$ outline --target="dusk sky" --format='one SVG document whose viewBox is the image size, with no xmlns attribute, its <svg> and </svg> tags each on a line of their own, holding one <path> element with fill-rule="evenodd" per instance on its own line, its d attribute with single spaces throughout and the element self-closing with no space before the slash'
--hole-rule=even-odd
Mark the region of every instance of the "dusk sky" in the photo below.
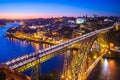
<svg viewBox="0 0 120 80">
<path fill-rule="evenodd" d="M 88 16 L 92 16 L 93 14 L 109 16 L 120 16 L 120 1 L 118 0 L 0 0 L 0 18 L 15 18 L 13 19 L 18 18 L 36 18 L 40 17 L 43 18 L 52 17 L 69 16 L 82 16 L 87 14 Z"/>
</svg>

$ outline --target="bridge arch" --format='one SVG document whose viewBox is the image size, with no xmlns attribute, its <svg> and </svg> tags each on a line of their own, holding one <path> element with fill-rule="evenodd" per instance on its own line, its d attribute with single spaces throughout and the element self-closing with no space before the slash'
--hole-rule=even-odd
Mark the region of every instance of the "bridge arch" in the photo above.
<svg viewBox="0 0 120 80">
<path fill-rule="evenodd" d="M 103 44 L 105 45 L 105 41 L 107 46 L 107 39 L 106 34 L 109 29 L 113 29 L 114 27 L 115 26 L 110 26 L 112 27 L 108 27 L 103 29 L 98 30 L 85 34 L 84 35 L 70 40 L 60 44 L 52 46 L 49 48 L 44 49 L 41 51 L 36 52 L 32 54 L 26 55 L 16 59 L 14 59 L 11 61 L 6 62 L 5 64 L 9 66 L 9 67 L 18 71 L 18 72 L 22 72 L 33 67 L 40 68 L 35 66 L 37 66 L 42 63 L 57 55 L 62 54 L 59 52 L 63 52 L 64 51 L 65 58 L 64 59 L 64 65 L 63 74 L 61 80 L 67 78 L 74 80 L 85 80 L 89 74 L 91 70 L 90 70 L 92 63 L 94 64 L 92 59 L 90 55 L 90 51 L 92 47 L 93 44 L 98 42 L 98 45 L 99 43 L 101 49 L 100 50 L 101 52 L 102 46 L 101 44 Z M 75 46 L 75 44 L 78 44 L 78 49 L 77 54 L 73 55 L 70 55 L 69 48 L 71 48 Z M 104 54 L 105 53 L 101 54 L 100 53 L 99 57 L 97 57 L 95 61 L 99 61 L 99 60 Z M 38 73 L 35 73 L 36 77 L 37 76 L 35 80 L 39 79 L 38 78 Z M 103 51 L 105 51 L 104 49 L 103 47 Z M 103 46 L 104 47 L 106 48 L 106 46 Z M 38 70 L 40 69 L 35 69 Z M 38 72 L 37 70 L 36 72 Z"/>
<path fill-rule="evenodd" d="M 101 57 L 109 51 L 109 44 L 107 40 L 108 39 L 107 34 L 107 32 L 103 32 L 99 34 L 98 34 L 83 40 L 79 42 L 78 46 L 79 46 L 77 54 L 74 55 L 71 59 L 72 60 L 66 59 L 63 61 L 67 61 L 65 63 L 63 73 L 61 77 L 61 80 L 67 79 L 70 80 L 85 80 L 87 78 L 91 71 L 89 69 L 96 60 L 100 58 L 98 57 Z M 66 54 L 65 58 L 69 58 Z M 66 63 L 67 62 L 69 62 L 69 64 Z M 65 60 L 70 60 L 68 61 Z M 66 64 L 67 66 L 65 66 Z M 67 69 L 65 68 L 67 67 Z"/>
</svg>

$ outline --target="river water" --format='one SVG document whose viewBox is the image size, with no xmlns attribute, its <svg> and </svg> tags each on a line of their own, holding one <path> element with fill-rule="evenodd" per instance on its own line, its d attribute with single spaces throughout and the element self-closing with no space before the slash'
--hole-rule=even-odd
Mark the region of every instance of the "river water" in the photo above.
<svg viewBox="0 0 120 80">
<path fill-rule="evenodd" d="M 22 41 L 16 39 L 10 38 L 12 39 L 3 36 L 8 28 L 14 26 L 19 26 L 15 24 L 11 24 L 9 25 L 5 26 L 7 27 L 0 28 L 0 63 L 5 62 L 14 58 L 16 58 L 25 54 L 31 54 L 31 53 L 50 46 L 51 45 L 41 43 L 37 43 Z M 98 65 L 97 68 L 97 73 L 94 74 L 90 80 L 120 80 L 120 59 L 108 59 L 106 58 L 102 60 L 101 61 Z M 59 55 L 51 59 L 46 62 L 42 63 L 41 67 L 42 69 L 42 73 L 48 73 L 52 70 L 55 70 L 59 72 L 60 73 L 61 73 L 63 68 L 63 63 L 64 57 L 63 55 Z M 27 72 L 25 74 L 29 75 L 31 74 Z"/>
<path fill-rule="evenodd" d="M 20 25 L 14 24 L 9 24 L 2 28 L 0 28 L 0 63 L 1 63 L 5 62 L 14 58 L 16 58 L 25 54 L 32 54 L 30 53 L 40 50 L 38 49 L 42 49 L 50 46 L 50 45 L 42 43 L 37 43 L 22 41 L 12 38 L 8 38 L 3 36 L 8 28 L 15 26 L 16 27 Z M 62 72 L 63 60 L 63 55 L 61 55 L 63 54 L 59 55 L 51 59 L 46 62 L 42 63 L 42 64 L 41 66 L 42 70 L 41 72 L 45 73 L 49 73 L 51 70 L 55 70 L 59 72 L 60 73 Z M 26 74 L 31 75 L 28 73 L 28 72 L 24 74 Z"/>
<path fill-rule="evenodd" d="M 118 59 L 114 58 L 103 58 L 98 64 L 97 66 L 93 71 L 88 80 L 120 80 L 120 59 L 116 58 Z"/>
</svg>

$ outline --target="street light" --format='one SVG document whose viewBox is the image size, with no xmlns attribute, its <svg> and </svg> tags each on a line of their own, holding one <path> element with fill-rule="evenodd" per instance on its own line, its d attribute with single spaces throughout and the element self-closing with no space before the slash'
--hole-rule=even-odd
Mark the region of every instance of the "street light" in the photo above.
<svg viewBox="0 0 120 80">
<path fill-rule="evenodd" d="M 62 75 L 61 77 L 63 80 L 64 76 L 64 75 Z"/>
<path fill-rule="evenodd" d="M 69 76 L 68 75 L 69 79 L 73 78 L 70 76 Z"/>
</svg>

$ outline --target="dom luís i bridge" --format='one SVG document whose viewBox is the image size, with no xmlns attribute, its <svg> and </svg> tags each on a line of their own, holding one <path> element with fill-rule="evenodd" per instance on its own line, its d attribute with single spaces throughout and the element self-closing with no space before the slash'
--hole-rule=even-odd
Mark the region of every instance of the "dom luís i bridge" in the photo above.
<svg viewBox="0 0 120 80">
<path fill-rule="evenodd" d="M 59 44 L 51 46 L 51 47 L 44 49 L 38 51 L 31 54 L 25 55 L 15 59 L 13 59 L 4 63 L 2 63 L 6 65 L 10 68 L 15 70 L 19 72 L 23 72 L 29 69 L 32 69 L 32 75 L 31 73 L 32 80 L 38 80 L 41 71 L 41 63 L 43 63 L 48 60 L 62 53 L 64 53 L 64 59 L 63 72 L 60 79 L 63 80 L 86 80 L 92 71 L 99 61 L 104 55 L 109 53 L 109 44 L 107 40 L 108 40 L 107 32 L 111 30 L 115 30 L 115 27 L 119 25 L 119 23 L 116 23 L 111 26 L 101 29 L 93 31 L 89 33 L 87 33 L 81 36 Z M 77 50 L 75 54 L 73 54 L 73 49 Z"/>
</svg>

